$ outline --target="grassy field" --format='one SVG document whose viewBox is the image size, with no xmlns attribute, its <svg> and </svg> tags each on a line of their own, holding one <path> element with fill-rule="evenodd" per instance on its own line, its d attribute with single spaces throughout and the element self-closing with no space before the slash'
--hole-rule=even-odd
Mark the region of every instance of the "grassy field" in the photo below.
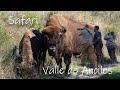
<svg viewBox="0 0 120 90">
<path fill-rule="evenodd" d="M 120 39 L 120 34 L 119 30 L 120 26 L 119 24 L 120 20 L 120 12 L 118 11 L 0 11 L 0 78 L 10 79 L 14 79 L 15 77 L 13 70 L 13 65 L 14 61 L 13 50 L 16 45 L 18 51 L 18 46 L 21 39 L 23 35 L 29 27 L 32 27 L 36 29 L 40 29 L 40 31 L 42 31 L 46 23 L 46 22 L 50 15 L 57 13 L 61 13 L 67 16 L 72 19 L 80 21 L 88 22 L 94 24 L 99 25 L 103 36 L 109 31 L 113 30 L 116 32 L 117 38 L 116 43 L 117 41 L 117 50 L 116 52 L 119 57 L 120 55 Z M 20 24 L 14 25 L 16 24 L 11 25 L 9 21 L 9 17 L 13 15 L 14 19 L 18 18 L 22 18 L 22 17 L 24 14 L 26 18 L 31 18 L 29 19 L 36 18 L 38 19 L 38 23 L 37 24 L 34 20 L 32 25 L 30 24 L 24 25 Z M 83 67 L 82 67 L 79 65 L 78 65 L 76 60 L 72 60 L 71 68 L 78 68 L 79 73 L 81 71 Z M 57 78 L 55 79 L 61 78 L 65 78 L 64 75 L 48 75 L 50 76 L 45 75 L 45 76 L 41 78 L 49 78 L 47 79 L 53 78 Z M 114 76 L 110 76 L 112 77 L 116 77 L 119 76 L 120 66 L 118 66 L 113 68 L 113 72 Z M 103 39 L 104 47 L 103 45 L 103 50 L 104 56 L 109 58 L 105 44 L 105 42 Z M 46 66 L 51 63 L 49 61 L 49 56 L 47 54 L 46 61 Z M 55 60 L 52 60 L 51 66 L 56 65 Z M 107 78 L 109 78 L 110 77 L 109 75 L 101 76 Z M 107 62 L 106 60 L 106 63 L 109 63 L 109 61 Z M 64 62 L 63 65 L 65 68 Z"/>
<path fill-rule="evenodd" d="M 112 70 L 112 74 L 108 74 L 108 73 L 99 77 L 98 79 L 120 79 L 120 64 L 118 64 L 118 65 L 113 67 Z M 117 59 L 120 63 L 120 57 L 119 57 Z"/>
<path fill-rule="evenodd" d="M 98 79 L 120 79 L 120 65 L 113 67 L 112 72 L 112 74 L 105 74 L 99 77 Z"/>
</svg>

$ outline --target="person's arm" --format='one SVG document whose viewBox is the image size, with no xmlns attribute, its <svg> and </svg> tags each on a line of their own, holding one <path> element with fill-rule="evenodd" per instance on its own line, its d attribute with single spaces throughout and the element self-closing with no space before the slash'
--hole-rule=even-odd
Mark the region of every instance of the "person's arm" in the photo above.
<svg viewBox="0 0 120 90">
<path fill-rule="evenodd" d="M 116 39 L 116 36 L 114 35 L 112 35 L 113 39 Z"/>
<path fill-rule="evenodd" d="M 94 42 L 95 45 L 100 39 L 100 36 L 97 36 L 97 38 Z"/>
<path fill-rule="evenodd" d="M 109 35 L 107 34 L 104 38 L 104 40 L 106 40 L 110 39 Z"/>
<path fill-rule="evenodd" d="M 100 42 L 101 36 L 101 34 L 99 33 L 95 33 L 94 38 L 97 38 L 94 40 L 94 44 L 96 44 L 99 40 Z"/>
</svg>

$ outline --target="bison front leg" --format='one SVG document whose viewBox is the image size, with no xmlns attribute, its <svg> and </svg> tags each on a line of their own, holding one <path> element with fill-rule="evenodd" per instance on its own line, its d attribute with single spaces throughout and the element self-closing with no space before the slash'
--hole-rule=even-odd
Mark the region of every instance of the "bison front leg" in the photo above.
<svg viewBox="0 0 120 90">
<path fill-rule="evenodd" d="M 58 58 L 60 59 L 55 59 L 57 64 L 59 67 L 60 70 L 62 67 L 62 58 Z"/>
<path fill-rule="evenodd" d="M 39 53 L 37 52 L 35 53 L 33 53 L 33 55 L 35 63 L 33 63 L 34 68 L 38 75 L 40 74 L 40 70 L 41 58 L 40 51 Z"/>
<path fill-rule="evenodd" d="M 66 67 L 65 74 L 68 75 L 69 68 L 71 61 L 72 54 L 71 56 L 71 54 L 69 55 L 70 54 L 65 54 L 64 57 L 64 61 L 66 65 Z"/>
<path fill-rule="evenodd" d="M 42 53 L 41 58 L 42 56 L 42 67 L 45 67 L 45 63 L 46 57 L 46 50 Z"/>
</svg>

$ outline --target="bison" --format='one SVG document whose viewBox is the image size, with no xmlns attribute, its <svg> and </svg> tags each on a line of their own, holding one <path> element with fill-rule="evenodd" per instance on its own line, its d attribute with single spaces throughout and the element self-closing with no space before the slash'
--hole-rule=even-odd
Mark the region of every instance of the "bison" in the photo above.
<svg viewBox="0 0 120 90">
<path fill-rule="evenodd" d="M 46 26 L 42 32 L 47 39 L 48 45 L 48 49 L 49 55 L 54 57 L 58 66 L 60 67 L 58 68 L 62 68 L 62 56 L 64 59 L 64 61 L 66 65 L 66 69 L 65 72 L 67 75 L 71 61 L 72 54 L 73 55 L 77 55 L 81 54 L 82 50 L 82 43 L 81 36 L 79 36 L 80 31 L 77 29 L 84 28 L 84 26 L 88 23 L 84 22 L 80 22 L 70 19 L 67 17 L 61 14 L 55 14 L 53 15 L 49 18 L 49 19 L 46 24 Z M 94 28 L 94 24 L 93 26 L 89 24 L 88 24 L 92 30 Z M 95 62 L 92 62 L 95 67 L 97 66 L 96 64 L 96 60 L 93 61 Z M 90 32 L 93 33 L 93 30 Z"/>
<path fill-rule="evenodd" d="M 22 38 L 21 42 L 20 40 L 19 49 L 19 56 L 17 60 L 16 58 L 16 64 L 17 62 L 16 69 L 17 71 L 22 69 L 28 71 L 32 71 L 36 70 L 39 74 L 40 67 L 42 63 L 43 68 L 44 66 L 44 61 L 45 61 L 47 46 L 46 48 L 47 43 L 46 45 L 46 40 L 42 33 L 40 33 L 40 32 L 36 30 L 31 29 L 27 31 Z"/>
</svg>

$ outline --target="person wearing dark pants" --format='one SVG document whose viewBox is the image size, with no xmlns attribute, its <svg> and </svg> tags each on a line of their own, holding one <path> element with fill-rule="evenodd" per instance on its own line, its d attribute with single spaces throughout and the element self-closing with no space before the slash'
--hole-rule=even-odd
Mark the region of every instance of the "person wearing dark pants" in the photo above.
<svg viewBox="0 0 120 90">
<path fill-rule="evenodd" d="M 91 61 L 95 69 L 96 67 L 97 69 L 97 59 L 95 51 L 94 46 L 92 42 L 92 33 L 91 35 L 89 25 L 85 25 L 85 28 L 82 30 L 81 31 L 79 35 L 80 36 L 82 36 L 82 56 L 81 63 L 84 64 L 86 54 L 88 54 L 88 57 Z"/>
<path fill-rule="evenodd" d="M 106 41 L 106 45 L 108 52 L 108 53 L 110 57 L 110 59 L 114 61 L 114 63 L 118 63 L 117 60 L 115 53 L 116 48 L 115 37 L 113 30 L 112 32 L 108 33 L 104 38 Z"/>
<path fill-rule="evenodd" d="M 102 49 L 103 45 L 101 37 L 102 37 L 101 32 L 99 30 L 99 26 L 95 26 L 94 28 L 94 32 L 95 32 L 93 41 L 95 50 L 96 50 L 97 61 L 98 65 L 102 65 L 101 64 L 103 61 L 103 56 Z"/>
</svg>

